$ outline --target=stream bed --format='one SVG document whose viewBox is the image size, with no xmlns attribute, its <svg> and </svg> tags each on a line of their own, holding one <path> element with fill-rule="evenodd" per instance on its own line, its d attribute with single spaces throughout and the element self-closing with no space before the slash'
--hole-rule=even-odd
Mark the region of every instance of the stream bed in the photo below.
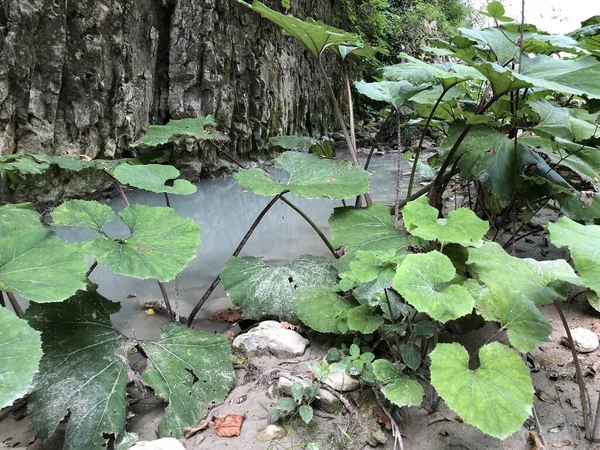
<svg viewBox="0 0 600 450">
<path fill-rule="evenodd" d="M 186 317 L 222 269 L 257 216 L 270 200 L 270 197 L 260 196 L 246 190 L 232 177 L 228 177 L 199 181 L 196 194 L 185 196 L 170 196 L 171 204 L 184 218 L 192 218 L 201 229 L 201 243 L 197 256 L 178 277 L 179 307 L 180 314 Z M 308 224 L 294 211 L 282 202 L 278 202 L 267 214 L 246 245 L 240 256 L 261 256 L 267 264 L 282 265 L 304 254 L 331 256 L 330 252 Z M 99 264 L 89 278 L 99 285 L 99 292 L 108 299 L 121 303 L 121 311 L 112 318 L 114 323 L 125 335 L 145 340 L 158 339 L 160 325 L 167 322 L 167 317 L 159 315 L 149 315 L 138 306 L 139 302 L 160 301 L 162 297 L 157 283 L 152 280 L 139 280 L 115 274 Z M 369 166 L 371 191 L 373 202 L 393 203 L 395 196 L 396 154 L 374 155 Z M 226 325 L 208 319 L 232 304 L 220 284 L 197 315 L 194 327 L 208 331 L 223 332 Z M 341 202 L 323 199 L 307 200 L 288 194 L 288 198 L 300 208 L 329 236 L 328 221 L 334 207 L 342 206 Z M 153 206 L 165 206 L 164 195 L 135 190 L 127 193 L 131 204 L 143 204 Z M 78 242 L 94 237 L 94 233 L 78 228 L 57 228 L 57 233 L 68 242 Z M 126 237 L 127 228 L 118 221 L 113 221 L 104 228 L 111 237 Z M 105 202 L 118 211 L 124 208 L 124 200 L 118 198 Z M 165 284 L 172 303 L 175 308 L 175 282 Z M 269 170 L 276 179 L 285 177 L 284 171 Z M 403 160 L 405 175 L 409 172 L 408 164 Z M 408 184 L 408 174 L 403 183 Z"/>
</svg>

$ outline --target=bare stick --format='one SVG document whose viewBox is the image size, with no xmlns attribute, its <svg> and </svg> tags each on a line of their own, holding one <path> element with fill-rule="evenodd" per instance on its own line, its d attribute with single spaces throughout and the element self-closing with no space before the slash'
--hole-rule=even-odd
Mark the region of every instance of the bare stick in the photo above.
<svg viewBox="0 0 600 450">
<path fill-rule="evenodd" d="M 348 102 L 348 107 L 350 122 L 350 135 L 354 149 L 357 151 L 355 127 L 354 115 L 353 100 L 350 77 L 346 60 L 347 59 L 343 58 L 342 63 L 343 70 L 346 89 L 346 93 Z"/>
<path fill-rule="evenodd" d="M 171 307 L 168 295 L 165 287 L 163 283 L 157 280 L 158 285 L 160 289 L 170 320 L 174 320 L 173 311 Z"/>
<path fill-rule="evenodd" d="M 120 182 L 115 178 L 113 174 L 111 174 L 109 170 L 105 168 L 104 171 L 110 178 L 114 180 L 116 186 L 121 196 L 125 203 L 129 208 L 130 204 L 130 203 L 124 191 Z"/>
<path fill-rule="evenodd" d="M 241 251 L 244 247 L 251 236 L 266 214 L 284 194 L 289 191 L 284 192 L 279 194 L 272 199 L 265 207 L 257 217 L 243 238 L 234 252 L 233 257 L 238 256 Z M 187 320 L 187 326 L 191 327 L 193 321 L 198 312 L 211 295 L 214 290 L 219 284 L 221 280 L 219 274 L 191 312 Z"/>
<path fill-rule="evenodd" d="M 584 431 L 586 439 L 592 439 L 590 432 L 590 421 L 586 386 L 582 374 L 577 354 L 572 336 L 571 331 L 561 306 L 559 301 L 555 299 L 554 305 L 558 312 L 566 332 L 569 345 L 575 365 L 576 377 L 580 393 L 580 399 L 582 406 L 582 410 L 584 425 Z"/>
<path fill-rule="evenodd" d="M 596 409 L 596 411 L 593 429 L 592 434 L 592 438 L 593 442 L 600 442 L 599 430 L 600 422 L 600 394 L 599 396 Z"/>
<path fill-rule="evenodd" d="M 169 194 L 165 192 L 164 194 L 166 205 L 166 206 L 170 208 L 171 206 L 170 200 L 168 195 Z"/>
<path fill-rule="evenodd" d="M 336 259 L 339 259 L 339 255 L 336 252 L 331 243 L 325 236 L 318 226 L 298 207 L 286 198 L 283 195 L 279 198 L 286 204 L 300 215 L 314 230 L 325 244 L 329 250 Z"/>
<path fill-rule="evenodd" d="M 86 278 L 88 278 L 98 265 L 98 263 L 99 262 L 95 261 L 94 262 L 90 267 L 86 273 Z"/>
<path fill-rule="evenodd" d="M 374 152 L 376 148 L 376 146 L 372 146 L 364 166 L 364 170 L 368 170 L 368 168 Z"/>
<path fill-rule="evenodd" d="M 401 432 L 397 424 L 392 415 L 383 404 L 379 398 L 374 387 L 373 389 L 373 393 L 378 404 L 381 409 L 388 418 L 391 424 L 392 428 L 392 434 L 395 439 L 394 446 L 394 450 L 395 450 L 397 445 L 399 445 L 400 450 L 404 450 L 404 447 Z"/>
<path fill-rule="evenodd" d="M 13 309 L 15 313 L 19 318 L 23 319 L 25 316 L 24 312 L 20 306 L 13 293 L 11 292 L 6 292 L 6 294 Z"/>
</svg>

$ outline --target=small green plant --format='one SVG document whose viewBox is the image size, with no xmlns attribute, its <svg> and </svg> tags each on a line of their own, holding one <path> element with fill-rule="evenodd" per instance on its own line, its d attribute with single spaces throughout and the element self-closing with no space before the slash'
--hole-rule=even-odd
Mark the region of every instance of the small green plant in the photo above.
<svg viewBox="0 0 600 450">
<path fill-rule="evenodd" d="M 307 425 L 313 420 L 313 409 L 311 405 L 317 396 L 319 391 L 319 386 L 310 380 L 306 379 L 294 382 L 291 389 L 292 397 L 280 397 L 269 410 L 269 420 L 274 423 L 284 418 L 293 416 L 297 413 Z"/>
</svg>

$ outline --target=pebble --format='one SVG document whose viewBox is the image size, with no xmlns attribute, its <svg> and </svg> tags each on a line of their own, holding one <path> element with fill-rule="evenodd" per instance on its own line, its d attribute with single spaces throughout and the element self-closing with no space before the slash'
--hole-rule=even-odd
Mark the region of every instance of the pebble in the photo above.
<svg viewBox="0 0 600 450">
<path fill-rule="evenodd" d="M 275 425 L 269 425 L 258 433 L 259 439 L 265 442 L 269 442 L 274 440 L 281 439 L 287 435 L 287 431 L 283 427 Z"/>
<path fill-rule="evenodd" d="M 571 332 L 575 346 L 576 351 L 580 353 L 589 353 L 597 349 L 600 343 L 597 335 L 593 332 L 585 328 L 573 328 Z M 562 339 L 562 344 L 568 347 L 568 341 L 565 335 Z"/>
<path fill-rule="evenodd" d="M 320 389 L 318 394 L 316 398 L 316 403 L 319 408 L 320 409 L 328 413 L 334 414 L 339 412 L 342 406 L 341 401 L 335 395 L 328 391 L 324 389 Z"/>
<path fill-rule="evenodd" d="M 344 372 L 340 372 L 331 375 L 323 381 L 326 385 L 339 392 L 347 392 L 357 390 L 360 386 L 360 381 L 357 379 L 352 377 Z"/>
<path fill-rule="evenodd" d="M 234 349 L 242 350 L 248 355 L 257 355 L 270 353 L 279 358 L 294 357 L 303 355 L 309 343 L 310 342 L 295 331 L 288 329 L 282 327 L 281 323 L 274 321 L 264 321 L 248 332 L 237 336 L 233 342 Z"/>
<path fill-rule="evenodd" d="M 141 441 L 132 446 L 129 450 L 185 450 L 185 448 L 177 439 L 171 438 L 163 438 L 158 440 L 150 441 Z"/>
</svg>

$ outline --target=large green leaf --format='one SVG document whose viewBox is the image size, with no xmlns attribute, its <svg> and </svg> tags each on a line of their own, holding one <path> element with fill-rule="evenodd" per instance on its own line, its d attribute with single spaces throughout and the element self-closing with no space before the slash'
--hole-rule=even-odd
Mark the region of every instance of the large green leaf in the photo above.
<svg viewBox="0 0 600 450">
<path fill-rule="evenodd" d="M 156 342 L 145 342 L 141 344 L 148 358 L 148 365 L 141 379 L 152 388 L 158 396 L 169 402 L 165 417 L 161 421 L 158 427 L 158 436 L 181 438 L 184 433 L 184 428 L 198 424 L 207 412 L 207 408 L 211 403 L 224 401 L 235 382 L 230 343 L 226 335 L 193 330 L 178 324 L 168 324 L 161 327 L 161 338 Z"/>
<path fill-rule="evenodd" d="M 403 296 L 408 303 L 415 307 L 418 311 L 426 313 L 434 319 L 443 323 L 463 316 L 470 313 L 473 309 L 475 303 L 473 298 L 465 287 L 449 283 L 456 277 L 456 271 L 450 259 L 438 251 L 434 251 L 429 253 L 408 255 L 397 269 L 393 284 L 393 288 Z"/>
<path fill-rule="evenodd" d="M 36 211 L 34 205 L 27 203 L 22 204 L 7 204 L 0 207 L 0 236 L 3 236 L 13 232 L 31 228 L 42 228 L 44 227 L 41 216 Z"/>
<path fill-rule="evenodd" d="M 335 248 L 346 246 L 347 250 L 346 255 L 336 263 L 336 267 L 342 272 L 348 271 L 355 251 L 360 250 L 381 251 L 385 252 L 391 250 L 402 252 L 407 248 L 407 237 L 396 229 L 393 217 L 388 206 L 381 204 L 374 204 L 367 208 L 355 208 L 351 207 L 335 208 L 333 215 L 329 219 L 332 240 L 332 244 Z"/>
<path fill-rule="evenodd" d="M 55 431 L 61 421 L 67 417 L 65 450 L 100 450 L 106 447 L 110 434 L 116 437 L 124 431 L 127 407 L 126 392 L 128 368 L 126 357 L 130 342 L 111 325 L 110 316 L 118 312 L 121 305 L 109 301 L 92 290 L 79 292 L 70 299 L 58 305 L 32 304 L 26 314 L 31 326 L 42 332 L 43 352 L 39 373 L 34 380 L 34 389 L 29 397 L 29 418 L 39 437 L 45 440 Z"/>
<path fill-rule="evenodd" d="M 213 127 L 217 125 L 213 117 L 209 115 L 205 117 L 191 118 L 176 120 L 171 120 L 165 125 L 150 125 L 145 135 L 140 139 L 131 145 L 134 147 L 152 147 L 165 144 L 179 139 L 183 137 L 204 140 L 210 140 L 218 138 L 219 133 L 214 131 L 206 127 Z"/>
<path fill-rule="evenodd" d="M 104 226 L 115 218 L 115 214 L 111 207 L 94 201 L 76 200 L 69 200 L 53 210 L 52 215 L 55 226 L 63 226 L 80 227 L 89 229 L 102 234 Z"/>
<path fill-rule="evenodd" d="M 119 212 L 119 216 L 131 233 L 123 239 L 112 239 L 102 232 L 101 237 L 82 244 L 83 251 L 95 257 L 99 263 L 105 265 L 115 273 L 141 279 L 155 278 L 162 282 L 168 282 L 175 278 L 195 256 L 200 242 L 199 228 L 192 219 L 182 219 L 175 210 L 169 208 L 134 205 Z M 99 231 L 110 216 L 106 207 L 96 202 L 70 201 L 64 203 L 54 210 L 53 216 L 57 225 L 72 226 L 79 226 Z M 83 216 L 82 210 L 88 215 Z"/>
<path fill-rule="evenodd" d="M 497 243 L 488 242 L 479 248 L 470 248 L 468 263 L 478 275 L 479 279 L 492 289 L 503 289 L 515 292 L 522 295 L 537 305 L 549 303 L 559 298 L 564 299 L 567 294 L 565 282 L 581 285 L 582 281 L 565 260 L 539 261 L 528 258 L 517 258 L 510 255 Z"/>
<path fill-rule="evenodd" d="M 196 192 L 196 186 L 186 180 L 177 179 L 180 174 L 179 170 L 172 166 L 168 165 L 151 164 L 145 165 L 136 165 L 122 164 L 115 169 L 113 175 L 122 183 L 141 189 L 157 193 L 163 193 L 183 195 L 189 195 Z M 165 184 L 171 180 L 175 180 L 172 186 Z"/>
<path fill-rule="evenodd" d="M 289 173 L 289 179 L 285 182 L 278 182 L 264 170 L 256 168 L 241 170 L 233 176 L 241 185 L 252 190 L 255 194 L 271 196 L 277 195 L 288 190 L 298 196 L 311 199 L 318 198 L 344 199 L 367 193 L 369 189 L 369 174 L 360 167 L 350 166 L 346 161 L 338 162 L 315 155 L 296 152 L 285 152 L 275 161 L 275 166 L 283 169 Z"/>
<path fill-rule="evenodd" d="M 347 314 L 347 323 L 350 330 L 359 332 L 363 334 L 370 334 L 375 332 L 383 324 L 384 320 L 382 315 L 378 313 L 371 307 L 367 305 L 360 305 L 349 310 Z"/>
<path fill-rule="evenodd" d="M 600 226 L 594 225 L 583 225 L 563 216 L 558 222 L 549 224 L 548 229 L 553 244 L 559 247 L 568 247 L 575 264 L 575 266 L 586 286 L 600 294 Z"/>
<path fill-rule="evenodd" d="M 496 287 L 485 290 L 481 296 L 476 299 L 476 307 L 478 311 L 486 320 L 499 322 L 507 331 L 510 342 L 515 348 L 524 353 L 530 351 L 537 346 L 544 344 L 552 331 L 552 327 L 547 318 L 541 313 L 533 302 L 517 291 Z"/>
<path fill-rule="evenodd" d="M 430 355 L 431 361 L 431 382 L 446 404 L 462 418 L 464 422 L 475 426 L 491 436 L 503 439 L 517 432 L 531 413 L 534 392 L 528 368 L 517 353 L 500 343 L 494 342 L 483 346 L 479 352 L 480 366 L 475 370 L 469 370 L 469 355 L 465 348 L 458 343 L 437 345 Z"/>
<path fill-rule="evenodd" d="M 437 240 L 443 243 L 455 243 L 464 246 L 471 246 L 481 244 L 481 240 L 489 228 L 489 224 L 478 218 L 474 212 L 465 208 L 461 208 L 450 212 L 447 219 L 438 219 L 438 210 L 430 206 L 425 196 L 408 203 L 402 210 L 402 215 L 405 226 L 409 232 L 413 235 L 429 241 Z"/>
<path fill-rule="evenodd" d="M 592 98 L 600 98 L 600 86 L 596 81 L 600 76 L 600 61 L 591 56 L 584 56 L 573 59 L 561 59 L 543 55 L 539 55 L 533 58 L 523 57 L 522 73 L 513 72 L 514 77 L 540 88 L 549 89 L 560 92 Z"/>
<path fill-rule="evenodd" d="M 29 326 L 26 321 L 21 319 L 4 307 L 0 307 L 0 359 L 2 363 L 0 367 L 0 409 L 10 405 L 16 400 L 27 394 L 32 384 L 33 377 L 37 372 L 42 353 L 40 333 Z"/>
<path fill-rule="evenodd" d="M 354 85 L 358 92 L 373 100 L 386 102 L 398 109 L 409 99 L 420 92 L 430 88 L 428 84 L 418 86 L 414 86 L 410 83 L 406 81 L 384 81 L 374 82 L 356 81 Z"/>
<path fill-rule="evenodd" d="M 593 122 L 597 117 L 587 117 L 588 121 L 578 116 L 573 109 L 561 107 L 551 103 L 544 99 L 528 101 L 528 104 L 531 108 L 540 118 L 539 122 L 534 128 L 534 130 L 541 132 L 573 142 L 584 141 L 591 138 L 600 136 L 600 132 L 597 127 Z"/>
<path fill-rule="evenodd" d="M 294 301 L 294 311 L 299 319 L 306 325 L 314 330 L 324 333 L 340 334 L 339 324 L 340 320 L 344 320 L 351 307 L 350 302 L 345 298 L 340 296 L 329 287 L 319 287 L 321 288 L 302 289 L 296 295 Z"/>
<path fill-rule="evenodd" d="M 422 386 L 415 380 L 401 375 L 398 367 L 387 360 L 380 359 L 373 361 L 373 369 L 376 379 L 381 385 L 381 391 L 387 399 L 398 407 L 409 406 L 419 406 L 422 402 L 424 391 Z"/>
<path fill-rule="evenodd" d="M 6 291 L 16 293 L 26 298 L 39 302 L 56 302 L 64 300 L 74 294 L 77 289 L 85 288 L 85 275 L 87 271 L 87 263 L 85 257 L 78 247 L 66 243 L 61 240 L 50 230 L 36 225 L 29 228 L 17 229 L 5 234 L 0 237 L 0 291 Z"/>
<path fill-rule="evenodd" d="M 492 50 L 493 54 L 491 59 L 501 65 L 504 65 L 512 60 L 518 60 L 519 48 L 517 44 L 521 38 L 518 33 L 497 28 L 488 28 L 480 30 L 473 29 L 459 28 L 461 34 L 477 44 L 488 47 Z"/>
<path fill-rule="evenodd" d="M 262 17 L 267 19 L 274 23 L 283 29 L 284 33 L 297 39 L 316 57 L 320 55 L 325 49 L 331 47 L 334 51 L 337 46 L 344 46 L 363 47 L 362 39 L 357 35 L 338 29 L 310 19 L 304 21 L 290 15 L 285 15 L 273 10 L 259 1 L 255 0 L 250 4 L 242 0 L 236 0 L 241 4 L 259 13 Z"/>
<path fill-rule="evenodd" d="M 292 321 L 296 319 L 293 309 L 293 302 L 297 290 L 316 287 L 333 286 L 337 280 L 337 275 L 329 259 L 308 255 L 304 255 L 284 266 L 278 267 L 265 264 L 260 257 L 233 257 L 228 260 L 221 272 L 221 278 L 225 289 L 234 304 L 242 308 L 245 317 L 256 319 L 267 316 L 275 316 L 281 320 Z"/>
</svg>

